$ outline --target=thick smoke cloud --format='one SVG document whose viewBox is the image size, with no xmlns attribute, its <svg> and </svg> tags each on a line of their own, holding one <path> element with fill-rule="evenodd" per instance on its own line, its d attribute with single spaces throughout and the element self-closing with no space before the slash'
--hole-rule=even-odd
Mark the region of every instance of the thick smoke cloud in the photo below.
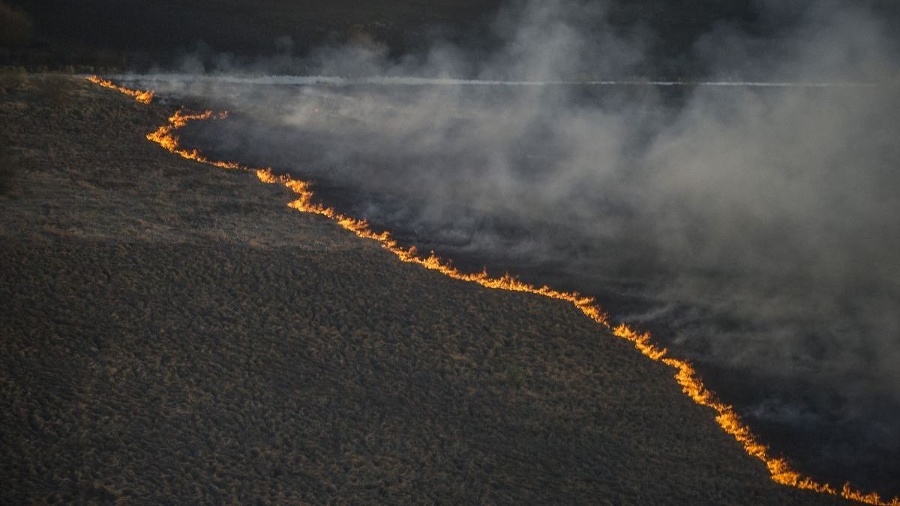
<svg viewBox="0 0 900 506">
<path fill-rule="evenodd" d="M 282 168 L 312 180 L 350 212 L 451 257 L 485 259 L 548 282 L 561 281 L 617 305 L 616 317 L 659 330 L 661 338 L 696 361 L 735 371 L 751 370 L 772 382 L 795 382 L 799 391 L 828 392 L 826 404 L 777 385 L 742 405 L 742 411 L 767 423 L 830 426 L 833 433 L 855 423 L 874 439 L 854 441 L 862 453 L 876 447 L 900 455 L 900 433 L 890 422 L 900 409 L 900 279 L 900 65 L 893 27 L 857 3 L 760 2 L 759 18 L 776 32 L 760 37 L 723 22 L 695 40 L 692 57 L 710 71 L 699 80 L 761 81 L 796 84 L 781 86 L 673 86 L 576 84 L 591 79 L 628 80 L 648 66 L 647 53 L 656 36 L 638 25 L 625 29 L 607 23 L 605 3 L 558 0 L 517 3 L 504 10 L 490 28 L 499 49 L 477 56 L 437 40 L 427 53 L 389 60 L 385 48 L 364 37 L 355 45 L 319 49 L 300 61 L 285 52 L 249 70 L 304 69 L 321 75 L 369 81 L 322 81 L 321 86 L 250 86 L 198 78 L 147 83 L 160 91 L 216 98 L 234 109 L 235 121 L 195 132 L 195 140 L 225 157 Z M 224 60 L 218 69 L 236 71 Z"/>
</svg>

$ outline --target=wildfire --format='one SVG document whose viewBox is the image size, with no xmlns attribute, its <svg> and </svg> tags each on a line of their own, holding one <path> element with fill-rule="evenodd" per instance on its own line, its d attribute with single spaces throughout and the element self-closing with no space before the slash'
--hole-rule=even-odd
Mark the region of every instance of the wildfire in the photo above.
<svg viewBox="0 0 900 506">
<path fill-rule="evenodd" d="M 687 396 L 697 404 L 711 408 L 716 412 L 716 421 L 725 432 L 735 438 L 748 454 L 762 461 L 767 466 L 772 480 L 780 484 L 878 506 L 900 506 L 900 496 L 885 502 L 876 492 L 866 494 L 845 483 L 840 490 L 829 484 L 819 482 L 794 470 L 786 459 L 772 456 L 768 447 L 760 442 L 732 407 L 718 400 L 714 393 L 706 387 L 690 362 L 669 356 L 668 350 L 653 345 L 650 333 L 637 331 L 625 324 L 613 325 L 608 316 L 597 304 L 594 298 L 583 296 L 575 292 L 558 291 L 545 285 L 539 287 L 523 282 L 507 273 L 500 277 L 491 277 L 487 272 L 464 273 L 431 252 L 427 256 L 421 255 L 415 247 L 404 248 L 386 231 L 373 231 L 366 221 L 352 218 L 314 201 L 314 194 L 309 183 L 284 175 L 275 174 L 271 168 L 254 168 L 231 162 L 210 160 L 195 149 L 182 148 L 174 132 L 192 121 L 227 118 L 227 113 L 215 114 L 211 111 L 188 113 L 178 110 L 170 117 L 167 124 L 148 134 L 147 139 L 184 158 L 225 169 L 253 172 L 262 183 L 280 184 L 295 193 L 297 198 L 287 204 L 298 211 L 325 216 L 359 237 L 376 241 L 403 262 L 417 264 L 455 279 L 475 283 L 487 288 L 530 293 L 569 302 L 585 315 L 615 335 L 632 343 L 638 351 L 649 358 L 667 365 L 675 370 L 674 378 Z M 149 104 L 153 95 L 153 91 L 139 91 L 121 87 L 92 75 L 90 81 L 133 97 L 140 102 Z"/>
<path fill-rule="evenodd" d="M 185 113 L 179 110 L 170 117 L 167 124 L 160 126 L 157 130 L 147 134 L 146 139 L 158 144 L 165 149 L 184 158 L 221 168 L 231 170 L 243 169 L 242 165 L 232 162 L 213 161 L 204 156 L 196 149 L 185 149 L 180 147 L 179 138 L 173 133 L 178 129 L 182 128 L 192 121 L 214 119 L 225 119 L 228 115 L 224 112 L 214 116 L 211 110 L 200 113 Z"/>
<path fill-rule="evenodd" d="M 95 75 L 87 76 L 87 80 L 102 87 L 115 90 L 132 97 L 137 101 L 144 104 L 151 104 L 155 92 L 148 90 L 144 91 L 140 90 L 135 90 L 119 86 L 108 80 L 103 79 Z"/>
</svg>

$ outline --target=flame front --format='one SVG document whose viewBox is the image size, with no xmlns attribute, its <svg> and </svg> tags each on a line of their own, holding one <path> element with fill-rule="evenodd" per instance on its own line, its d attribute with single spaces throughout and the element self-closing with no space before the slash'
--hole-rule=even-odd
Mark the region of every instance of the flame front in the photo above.
<svg viewBox="0 0 900 506">
<path fill-rule="evenodd" d="M 786 459 L 772 456 L 768 447 L 760 442 L 732 407 L 718 400 L 714 393 L 706 387 L 690 362 L 669 356 L 668 350 L 654 345 L 650 333 L 639 332 L 623 323 L 613 325 L 608 316 L 593 299 L 574 292 L 559 291 L 545 285 L 539 287 L 523 282 L 507 273 L 500 277 L 492 277 L 485 272 L 475 273 L 463 273 L 431 252 L 426 256 L 420 255 L 416 247 L 403 248 L 387 231 L 375 232 L 366 221 L 352 218 L 314 201 L 314 194 L 309 183 L 284 175 L 275 174 L 271 168 L 254 168 L 231 162 L 210 160 L 195 149 L 182 148 L 174 132 L 192 121 L 227 118 L 226 112 L 215 115 L 212 111 L 189 113 L 178 110 L 170 117 L 167 124 L 148 134 L 147 139 L 184 158 L 225 169 L 253 172 L 262 183 L 280 184 L 295 193 L 297 198 L 287 204 L 298 211 L 325 216 L 359 237 L 376 241 L 403 262 L 417 264 L 455 279 L 475 283 L 487 288 L 530 293 L 571 303 L 586 316 L 616 336 L 632 343 L 642 354 L 675 370 L 674 378 L 688 397 L 697 404 L 711 408 L 716 412 L 715 420 L 723 430 L 741 444 L 746 453 L 762 461 L 767 467 L 772 480 L 780 484 L 878 506 L 900 506 L 900 496 L 884 502 L 876 492 L 866 494 L 845 483 L 840 490 L 829 484 L 819 482 L 794 470 Z M 101 86 L 117 90 L 143 103 L 149 103 L 154 92 L 127 89 L 92 75 L 89 80 Z"/>
<path fill-rule="evenodd" d="M 115 90 L 132 97 L 137 101 L 144 104 L 151 104 L 154 95 L 154 92 L 150 90 L 135 90 L 119 86 L 112 82 L 101 78 L 95 75 L 91 75 L 86 78 L 89 81 L 99 86 Z"/>
<path fill-rule="evenodd" d="M 173 133 L 178 129 L 182 128 L 192 121 L 215 119 L 224 119 L 228 116 L 224 112 L 214 116 L 211 110 L 200 113 L 185 113 L 179 110 L 170 117 L 167 124 L 161 126 L 156 130 L 146 135 L 147 139 L 158 144 L 165 149 L 184 158 L 221 168 L 230 170 L 245 169 L 239 164 L 232 162 L 213 161 L 204 156 L 196 149 L 185 149 L 180 147 L 179 138 Z"/>
</svg>

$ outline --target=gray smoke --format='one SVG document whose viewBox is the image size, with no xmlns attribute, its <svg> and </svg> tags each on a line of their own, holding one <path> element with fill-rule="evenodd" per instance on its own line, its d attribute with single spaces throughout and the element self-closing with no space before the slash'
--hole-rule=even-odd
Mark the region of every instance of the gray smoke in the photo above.
<svg viewBox="0 0 900 506">
<path fill-rule="evenodd" d="M 437 40 L 428 53 L 388 60 L 386 49 L 367 39 L 351 46 L 322 48 L 300 61 L 284 53 L 254 66 L 253 86 L 224 78 L 157 79 L 146 84 L 162 92 L 211 97 L 234 109 L 236 121 L 195 135 L 225 156 L 281 168 L 353 195 L 350 211 L 453 256 L 495 257 L 514 269 L 535 267 L 590 292 L 641 299 L 641 304 L 623 305 L 617 318 L 663 329 L 675 349 L 695 359 L 735 370 L 753 369 L 762 376 L 807 382 L 838 397 L 838 422 L 864 422 L 875 413 L 900 413 L 900 117 L 900 71 L 895 28 L 856 2 L 759 3 L 760 18 L 779 31 L 759 37 L 723 22 L 695 40 L 691 57 L 708 69 L 703 85 L 673 86 L 577 84 L 593 80 L 629 81 L 648 64 L 647 50 L 655 36 L 639 24 L 626 30 L 607 23 L 605 3 L 558 0 L 517 3 L 502 12 L 491 28 L 500 48 L 477 56 Z M 744 410 L 762 419 L 807 424 L 826 416 L 814 407 L 781 404 L 778 398 L 765 398 Z M 900 453 L 900 434 L 885 415 L 869 419 L 881 445 Z M 313 70 L 318 83 L 257 75 L 271 66 Z M 224 60 L 220 75 L 237 71 Z"/>
</svg>

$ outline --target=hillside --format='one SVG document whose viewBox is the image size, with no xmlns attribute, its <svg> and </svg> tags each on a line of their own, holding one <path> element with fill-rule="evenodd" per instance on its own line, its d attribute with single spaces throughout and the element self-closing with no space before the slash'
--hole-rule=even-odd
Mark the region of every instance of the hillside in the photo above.
<svg viewBox="0 0 900 506">
<path fill-rule="evenodd" d="M 630 345 L 607 334 L 567 304 L 529 295 L 490 291 L 400 262 L 374 244 L 358 239 L 321 218 L 289 211 L 285 189 L 257 183 L 253 175 L 215 170 L 174 157 L 143 138 L 171 112 L 162 106 L 147 106 L 73 78 L 50 76 L 4 76 L 0 82 L 3 187 L 0 205 L 0 408 L 3 412 L 0 502 L 221 502 L 402 503 L 825 504 L 831 499 L 774 485 L 761 465 L 716 426 L 711 411 L 693 404 L 680 391 L 667 367 L 646 360 Z"/>
<path fill-rule="evenodd" d="M 773 485 L 763 467 L 716 427 L 711 412 L 685 399 L 665 366 L 649 362 L 626 343 L 607 335 L 567 304 L 534 296 L 489 291 L 396 261 L 391 255 L 319 218 L 287 210 L 285 189 L 257 183 L 251 175 L 214 170 L 175 158 L 142 138 L 170 112 L 159 106 L 144 106 L 71 77 L 3 77 L 0 96 L 6 182 L 0 201 L 0 361 L 0 409 L 4 410 L 1 502 L 223 502 L 227 501 L 415 503 L 562 503 L 822 504 L 825 498 Z"/>
</svg>

